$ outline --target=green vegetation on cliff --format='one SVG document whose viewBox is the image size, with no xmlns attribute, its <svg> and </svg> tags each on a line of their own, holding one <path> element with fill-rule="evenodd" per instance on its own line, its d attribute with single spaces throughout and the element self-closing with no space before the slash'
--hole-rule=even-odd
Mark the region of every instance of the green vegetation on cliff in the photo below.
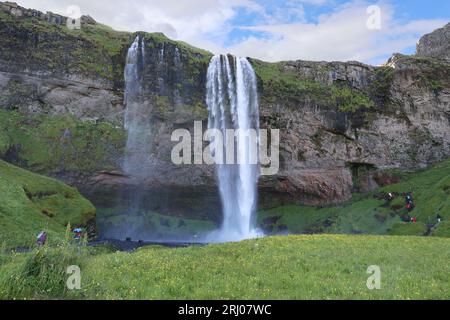
<svg viewBox="0 0 450 320">
<path fill-rule="evenodd" d="M 374 103 L 365 93 L 349 87 L 337 84 L 329 85 L 325 85 L 311 79 L 301 79 L 292 71 L 284 69 L 284 62 L 276 63 L 269 63 L 257 60 L 251 61 L 256 73 L 262 82 L 262 99 L 267 103 L 275 103 L 284 102 L 288 99 L 295 102 L 311 101 L 317 105 L 326 108 L 335 108 L 340 111 L 353 113 L 361 109 L 368 109 L 374 107 Z"/>
<path fill-rule="evenodd" d="M 316 236 L 296 236 L 267 238 L 243 242 L 174 249 L 155 247 L 143 248 L 133 253 L 106 253 L 94 255 L 87 248 L 78 253 L 62 248 L 51 249 L 45 248 L 31 253 L 7 257 L 0 267 L 0 299 L 43 299 L 47 298 L 90 299 L 402 299 L 450 299 L 449 239 L 440 238 L 359 236 L 337 235 Z M 72 263 L 82 268 L 82 290 L 68 291 L 65 286 L 65 268 Z M 367 268 L 373 265 L 379 266 L 382 274 L 380 290 L 368 290 L 367 285 Z"/>
<path fill-rule="evenodd" d="M 59 181 L 38 175 L 19 168 L 0 160 L 0 244 L 4 243 L 8 247 L 30 246 L 35 241 L 38 233 L 43 230 L 48 231 L 50 242 L 54 244 L 62 240 L 68 223 L 74 226 L 90 224 L 95 217 L 95 209 L 91 203 L 80 195 L 76 189 L 70 187 Z"/>
<path fill-rule="evenodd" d="M 77 175 L 88 175 L 98 170 L 116 169 L 116 162 L 123 152 L 126 136 L 124 129 L 105 122 L 96 123 L 78 120 L 71 116 L 59 116 L 51 117 L 44 115 L 25 115 L 15 111 L 0 110 L 0 155 L 14 163 L 40 173 L 53 174 L 64 173 L 73 173 Z"/>
<path fill-rule="evenodd" d="M 143 83 L 147 100 L 152 101 L 156 108 L 154 111 L 154 116 L 161 120 L 171 123 L 186 123 L 205 119 L 207 115 L 207 108 L 205 104 L 205 94 L 207 71 L 212 54 L 206 51 L 191 46 L 183 42 L 172 40 L 159 33 L 144 33 L 140 32 L 141 45 L 146 44 L 143 51 L 145 63 L 139 71 L 144 80 Z"/>
<path fill-rule="evenodd" d="M 331 207 L 314 207 L 293 205 L 276 208 L 260 212 L 258 218 L 259 224 L 269 232 L 316 233 L 349 233 L 407 235 L 424 235 L 429 232 L 434 236 L 450 236 L 450 159 L 418 173 L 399 173 L 402 181 L 396 184 L 383 187 L 376 191 L 366 194 L 355 194 L 350 202 Z M 408 215 L 405 205 L 404 193 L 412 193 L 416 207 L 409 215 L 417 218 L 418 223 L 408 223 L 402 222 L 401 217 Z M 396 194 L 396 198 L 391 201 L 384 200 L 389 192 Z M 443 222 L 436 225 L 438 214 L 443 218 Z M 394 172 L 389 174 L 399 174 Z"/>
<path fill-rule="evenodd" d="M 370 93 L 374 98 L 376 100 L 381 104 L 385 105 L 385 104 L 389 103 L 390 91 L 392 87 L 393 81 L 394 81 L 395 69 L 390 67 L 380 67 L 375 69 L 375 73 L 373 81 L 369 89 Z"/>
<path fill-rule="evenodd" d="M 309 80 L 301 80 L 292 72 L 287 72 L 282 69 L 282 65 L 279 63 L 269 63 L 258 60 L 252 59 L 251 62 L 258 77 L 260 78 L 262 87 L 262 99 L 268 103 L 273 103 L 283 101 L 288 98 L 295 101 L 303 101 L 312 97 L 319 99 L 318 102 L 325 103 L 327 99 L 326 95 L 327 91 L 326 87 L 317 82 Z"/>
<path fill-rule="evenodd" d="M 16 61 L 13 67 L 31 71 L 39 71 L 65 77 L 79 77 L 84 76 L 94 79 L 104 80 L 112 85 L 117 89 L 123 89 L 124 77 L 123 73 L 126 61 L 126 56 L 128 49 L 138 34 L 142 35 L 150 46 L 155 43 L 161 43 L 178 47 L 181 53 L 191 65 L 208 63 L 211 56 L 209 52 L 191 46 L 183 42 L 172 40 L 160 33 L 152 33 L 140 32 L 134 33 L 117 31 L 105 25 L 92 21 L 82 24 L 80 29 L 71 30 L 64 24 L 51 23 L 38 17 L 27 16 L 17 17 L 0 10 L 0 36 L 2 40 L 2 47 L 0 51 L 0 61 Z"/>
<path fill-rule="evenodd" d="M 130 33 L 118 32 L 100 24 L 83 24 L 81 30 L 70 30 L 65 24 L 61 25 L 51 23 L 36 17 L 16 17 L 1 11 L 0 18 L 0 35 L 2 39 L 2 49 L 0 53 L 0 60 L 7 61 L 16 61 L 16 67 L 23 67 L 31 71 L 37 71 L 41 70 L 62 76 L 68 76 L 72 74 L 85 75 L 94 79 L 102 78 L 108 81 L 122 82 L 124 62 L 127 48 L 132 40 Z"/>
<path fill-rule="evenodd" d="M 212 56 L 212 53 L 206 50 L 201 49 L 193 46 L 185 42 L 181 41 L 176 41 L 171 39 L 167 37 L 162 33 L 155 32 L 157 33 L 140 32 L 144 37 L 146 39 L 150 39 L 158 43 L 163 43 L 178 47 L 182 53 L 188 54 L 192 60 L 194 60 L 198 62 L 209 63 Z"/>
<path fill-rule="evenodd" d="M 436 92 L 438 92 L 450 86 L 450 63 L 444 60 L 431 57 L 414 56 L 409 56 L 398 54 L 396 54 L 394 58 L 395 63 L 403 69 L 420 70 L 414 78 L 414 80 L 422 82 L 429 88 Z"/>
</svg>

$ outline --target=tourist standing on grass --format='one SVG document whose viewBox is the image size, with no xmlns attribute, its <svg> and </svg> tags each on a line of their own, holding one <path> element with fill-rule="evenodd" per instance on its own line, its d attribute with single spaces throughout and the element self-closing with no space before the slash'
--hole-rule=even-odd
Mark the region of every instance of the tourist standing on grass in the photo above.
<svg viewBox="0 0 450 320">
<path fill-rule="evenodd" d="M 43 231 L 38 235 L 37 240 L 37 245 L 40 246 L 44 246 L 46 244 L 47 240 L 47 233 L 44 231 Z"/>
<path fill-rule="evenodd" d="M 414 204 L 413 199 L 411 195 L 411 193 L 408 193 L 406 197 L 406 207 L 405 205 L 406 209 L 410 212 L 413 211 L 415 207 Z"/>
</svg>

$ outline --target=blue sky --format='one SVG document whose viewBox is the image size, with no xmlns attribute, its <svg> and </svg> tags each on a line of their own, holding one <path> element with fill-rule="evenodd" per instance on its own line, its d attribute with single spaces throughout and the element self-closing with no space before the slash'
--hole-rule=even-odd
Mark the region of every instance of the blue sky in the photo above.
<svg viewBox="0 0 450 320">
<path fill-rule="evenodd" d="M 320 17 L 338 12 L 341 8 L 358 2 L 358 1 L 338 0 L 297 1 L 289 0 L 254 0 L 265 9 L 264 14 L 254 11 L 250 11 L 245 8 L 240 8 L 235 16 L 231 21 L 233 28 L 224 42 L 225 47 L 236 45 L 244 41 L 249 37 L 264 39 L 270 38 L 270 34 L 266 32 L 243 29 L 242 27 L 250 27 L 267 22 L 267 16 L 274 18 L 269 24 L 285 23 L 288 24 L 302 23 L 320 25 Z M 431 27 L 418 27 L 416 31 L 410 29 L 410 35 L 416 35 L 417 41 L 421 35 L 434 29 L 434 25 L 441 26 L 439 21 L 450 21 L 450 1 L 444 0 L 425 1 L 421 0 L 414 0 L 404 1 L 393 0 L 389 1 L 359 1 L 363 5 L 378 4 L 384 4 L 390 7 L 392 11 L 392 15 L 391 19 L 400 25 L 404 25 L 414 21 L 436 21 L 436 23 L 430 23 Z M 363 60 L 369 63 L 378 64 L 388 59 L 393 52 L 379 53 Z M 400 52 L 407 54 L 413 54 L 415 51 L 416 43 L 411 41 L 410 45 L 402 45 Z M 384 34 L 380 34 L 378 37 L 381 42 L 388 37 Z"/>
<path fill-rule="evenodd" d="M 395 52 L 411 54 L 415 52 L 415 45 L 420 36 L 446 24 L 450 21 L 450 1 L 446 0 L 423 1 L 417 0 L 402 1 L 396 0 L 254 0 L 138 0 L 130 1 L 110 0 L 18 0 L 19 4 L 26 7 L 65 14 L 69 5 L 78 5 L 83 14 L 89 14 L 99 21 L 120 30 L 135 31 L 163 32 L 171 38 L 182 40 L 217 53 L 233 53 L 237 55 L 254 57 L 269 61 L 290 60 L 356 60 L 372 64 L 381 64 Z M 380 8 L 380 29 L 369 29 L 366 24 L 370 16 L 367 12 L 367 8 L 373 4 Z"/>
<path fill-rule="evenodd" d="M 421 19 L 441 19 L 445 20 L 450 21 L 450 1 L 440 0 L 428 1 L 420 0 L 396 1 L 392 1 L 396 8 L 395 15 L 398 20 L 408 22 L 406 21 Z M 410 54 L 415 53 L 415 47 L 411 47 L 404 51 Z"/>
</svg>

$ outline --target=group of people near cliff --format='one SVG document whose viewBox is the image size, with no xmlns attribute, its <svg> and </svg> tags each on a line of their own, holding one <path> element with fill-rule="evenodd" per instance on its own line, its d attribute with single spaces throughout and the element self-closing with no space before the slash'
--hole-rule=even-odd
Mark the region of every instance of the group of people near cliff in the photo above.
<svg viewBox="0 0 450 320">
<path fill-rule="evenodd" d="M 37 237 L 37 241 L 36 242 L 37 246 L 41 247 L 46 245 L 48 239 L 48 235 L 46 231 L 41 231 Z M 75 241 L 80 242 L 81 242 L 85 233 L 83 229 L 81 228 L 76 228 L 72 231 L 73 233 L 73 237 Z"/>
<path fill-rule="evenodd" d="M 407 210 L 408 214 L 404 214 L 402 217 L 402 221 L 416 223 L 418 218 L 410 215 L 414 210 L 415 208 L 415 203 L 411 192 L 402 195 L 406 196 L 405 197 L 405 207 L 403 207 Z M 389 193 L 386 200 L 390 201 L 394 200 L 398 194 L 393 193 Z M 441 215 L 439 213 L 436 217 L 437 224 L 438 224 L 443 221 L 441 220 L 443 219 Z"/>
<path fill-rule="evenodd" d="M 406 194 L 405 199 L 406 204 L 405 205 L 405 209 L 410 213 L 415 209 L 415 205 L 411 193 L 407 193 L 409 194 Z M 409 215 L 406 217 L 408 221 L 405 222 L 410 222 L 415 223 L 417 222 L 417 218 L 416 217 L 412 217 Z"/>
</svg>

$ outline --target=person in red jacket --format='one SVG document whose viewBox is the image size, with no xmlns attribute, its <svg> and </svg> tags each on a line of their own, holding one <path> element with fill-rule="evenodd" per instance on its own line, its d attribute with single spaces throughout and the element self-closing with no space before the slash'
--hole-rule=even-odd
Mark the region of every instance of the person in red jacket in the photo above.
<svg viewBox="0 0 450 320">
<path fill-rule="evenodd" d="M 409 212 L 413 211 L 415 207 L 413 199 L 411 193 L 408 193 L 406 197 L 406 205 L 405 207 L 408 211 Z"/>
</svg>

